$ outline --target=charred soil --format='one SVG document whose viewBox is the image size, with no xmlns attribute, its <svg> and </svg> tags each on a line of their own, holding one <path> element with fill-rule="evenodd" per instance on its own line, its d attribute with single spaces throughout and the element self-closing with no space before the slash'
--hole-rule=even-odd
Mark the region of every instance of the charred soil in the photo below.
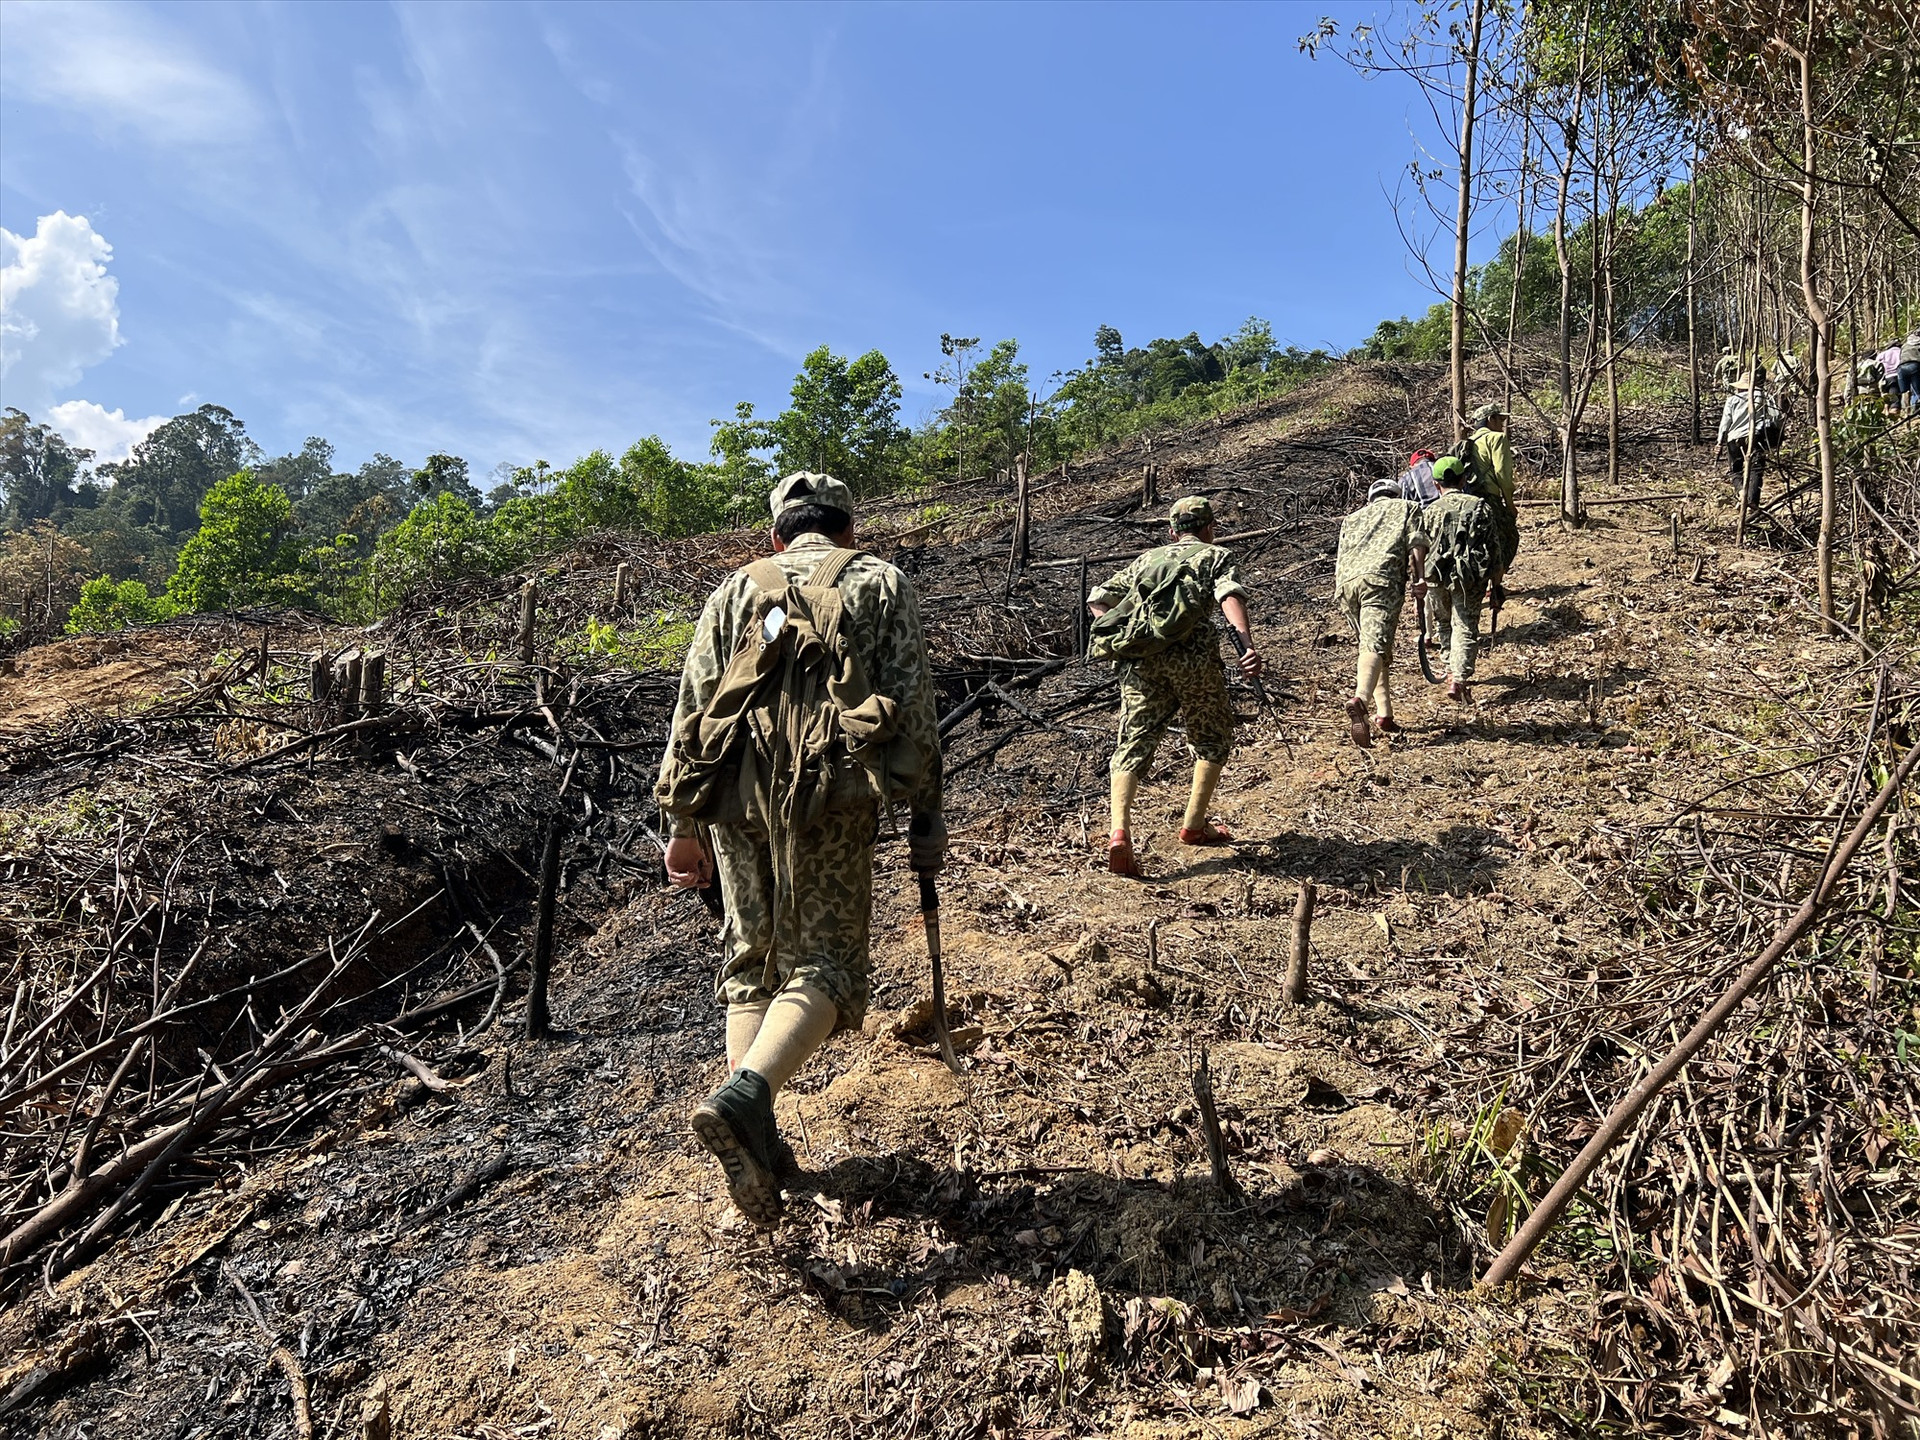
<svg viewBox="0 0 1920 1440">
<path fill-rule="evenodd" d="M 1524 1435 L 1734 1426 L 1823 1435 L 1901 1424 L 1920 1333 L 1903 1256 L 1919 1222 L 1907 1078 L 1882 1063 L 1911 1006 L 1910 830 L 1855 907 L 1888 922 L 1831 931 L 1658 1107 L 1516 1287 L 1474 1291 L 1487 1257 L 1608 1106 L 1795 902 L 1858 775 L 1913 739 L 1914 655 L 1821 635 L 1795 550 L 1735 549 L 1730 495 L 1672 412 L 1640 414 L 1621 488 L 1576 532 L 1529 504 L 1507 606 L 1466 707 L 1419 681 L 1408 619 L 1396 676 L 1401 734 L 1361 751 L 1346 736 L 1354 645 L 1327 597 L 1339 516 L 1441 419 L 1434 375 L 1375 367 L 1034 482 L 1031 564 L 1008 566 L 1009 484 L 954 487 L 875 510 L 868 541 L 915 577 L 935 648 L 947 733 L 952 861 L 942 880 L 949 1013 L 966 1072 L 950 1074 L 932 1047 L 924 942 L 903 843 L 881 842 L 871 1018 L 826 1044 L 777 1106 L 800 1163 L 778 1232 L 744 1225 L 684 1117 L 723 1072 L 715 922 L 693 897 L 665 890 L 647 823 L 673 678 L 578 656 L 511 661 L 516 581 L 422 602 L 374 636 L 334 634 L 290 615 L 142 631 L 111 642 L 128 675 L 8 721 L 5 927 L 23 948 L 5 1089 L 73 1054 L 19 1037 L 119 949 L 139 958 L 83 1004 L 94 1032 L 140 1021 L 193 954 L 202 957 L 173 1004 L 209 997 L 121 1087 L 125 1146 L 261 1056 L 281 1013 L 336 976 L 303 1017 L 332 1063 L 278 1073 L 85 1245 L 77 1224 L 11 1257 L 0 1424 L 59 1437 L 296 1435 L 301 1392 L 316 1435 L 435 1437 Z M 1096 582 L 1153 539 L 1167 500 L 1210 494 L 1248 580 L 1272 705 L 1237 691 L 1244 723 L 1215 808 L 1237 839 L 1221 849 L 1177 844 L 1187 759 L 1167 745 L 1136 809 L 1145 881 L 1107 875 L 1100 852 L 1115 695 L 1109 671 L 1072 660 L 1081 556 Z M 577 554 L 542 579 L 545 632 L 608 613 L 617 560 L 657 591 L 697 589 L 752 552 L 742 536 Z M 6 1172 L 12 1229 L 75 1182 L 62 1161 L 102 1101 L 111 1057 L 16 1101 Z M 520 1036 L 540 833 L 568 821 L 548 1039 Z M 305 651 L 379 644 L 394 684 L 384 712 L 358 728 L 304 697 Z M 1281 1001 L 1296 894 L 1318 886 L 1307 1001 Z M 1205 1057 L 1234 1185 L 1214 1184 L 1193 1079 Z M 1752 828 L 1759 812 L 1811 816 L 1790 833 Z M 16 689 L 65 661 L 30 651 Z M 1809 1363 L 1805 1325 L 1832 1343 Z"/>
</svg>

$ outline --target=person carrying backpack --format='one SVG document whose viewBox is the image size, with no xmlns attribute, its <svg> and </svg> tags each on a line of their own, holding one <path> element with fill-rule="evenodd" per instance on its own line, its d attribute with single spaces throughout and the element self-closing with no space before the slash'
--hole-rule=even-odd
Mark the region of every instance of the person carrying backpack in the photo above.
<svg viewBox="0 0 1920 1440">
<path fill-rule="evenodd" d="M 1462 457 L 1472 478 L 1467 487 L 1492 505 L 1501 545 L 1501 570 L 1503 574 L 1510 569 L 1519 547 L 1519 530 L 1515 499 L 1511 447 L 1507 431 L 1510 416 L 1496 404 L 1488 403 L 1477 408 L 1470 419 L 1474 427 Z"/>
<path fill-rule="evenodd" d="M 726 1006 L 727 1082 L 692 1113 L 692 1133 L 721 1163 L 732 1200 L 749 1220 L 766 1228 L 777 1224 L 783 1206 L 774 1170 L 781 1155 L 772 1099 L 832 1032 L 859 1027 L 867 1010 L 873 853 L 881 816 L 907 804 L 909 863 L 923 873 L 942 868 L 946 845 L 935 697 L 915 591 L 895 566 L 853 548 L 852 496 L 847 486 L 830 476 L 801 472 L 784 477 L 770 495 L 773 555 L 736 571 L 708 597 L 685 664 L 671 738 L 655 791 L 671 834 L 665 860 L 672 885 L 705 888 L 718 870 L 726 909 L 716 998 Z"/>
<path fill-rule="evenodd" d="M 1418 504 L 1403 497 L 1398 481 L 1382 478 L 1371 485 L 1367 503 L 1344 519 L 1339 535 L 1335 577 L 1335 599 L 1342 605 L 1359 638 L 1356 690 L 1346 706 L 1351 738 L 1357 746 L 1371 747 L 1370 710 L 1378 715 L 1373 723 L 1385 735 L 1401 729 L 1393 717 L 1388 682 L 1395 634 L 1401 617 L 1410 576 L 1416 596 L 1425 595 L 1424 563 L 1429 544 Z"/>
<path fill-rule="evenodd" d="M 1263 673 L 1263 659 L 1253 647 L 1243 590 L 1231 552 L 1214 544 L 1214 518 L 1209 500 L 1192 495 L 1175 502 L 1170 513 L 1170 543 L 1145 553 L 1093 591 L 1088 602 L 1095 619 L 1090 635 L 1089 657 L 1115 660 L 1122 692 L 1119 737 L 1110 762 L 1111 829 L 1107 865 L 1112 873 L 1138 878 L 1141 872 L 1131 844 L 1129 821 L 1132 801 L 1174 716 L 1182 718 L 1194 764 L 1190 796 L 1178 838 L 1185 845 L 1215 845 L 1231 842 L 1231 832 L 1208 821 L 1208 807 L 1232 745 L 1234 721 L 1212 611 L 1216 603 L 1239 635 L 1241 672 L 1251 678 Z"/>
<path fill-rule="evenodd" d="M 1456 456 L 1446 456 L 1435 464 L 1435 478 L 1444 492 L 1420 517 L 1430 543 L 1424 567 L 1441 646 L 1448 656 L 1447 698 L 1465 703 L 1476 662 L 1480 613 L 1490 585 L 1497 586 L 1502 578 L 1499 535 L 1492 505 L 1464 489 L 1465 468 Z"/>
</svg>

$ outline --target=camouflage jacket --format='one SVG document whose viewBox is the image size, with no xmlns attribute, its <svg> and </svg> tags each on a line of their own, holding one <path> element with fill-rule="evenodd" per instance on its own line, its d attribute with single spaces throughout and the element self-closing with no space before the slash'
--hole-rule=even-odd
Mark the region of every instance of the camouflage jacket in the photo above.
<svg viewBox="0 0 1920 1440">
<path fill-rule="evenodd" d="M 1485 501 L 1459 490 L 1449 490 L 1424 510 L 1421 519 L 1431 541 L 1424 574 L 1429 582 L 1453 588 L 1483 583 L 1495 574 L 1500 551 L 1493 508 Z"/>
<path fill-rule="evenodd" d="M 843 604 L 843 629 L 863 665 L 874 692 L 888 696 L 899 705 L 901 733 L 912 738 L 920 753 L 933 757 L 907 801 L 913 814 L 939 813 L 942 805 L 942 776 L 935 696 L 916 593 L 908 579 L 893 564 L 863 553 L 849 564 L 837 581 Z M 743 569 L 734 573 L 712 593 L 703 609 L 684 667 L 673 723 L 705 707 L 718 685 L 751 615 L 754 583 Z M 794 583 L 801 583 L 834 548 L 827 536 L 808 534 L 797 537 L 788 549 L 770 557 Z M 667 816 L 675 835 L 693 834 L 693 824 Z"/>
<path fill-rule="evenodd" d="M 1235 559 L 1225 548 L 1184 537 L 1179 541 L 1147 551 L 1093 590 L 1088 598 L 1090 604 L 1114 605 L 1134 586 L 1143 571 L 1157 567 L 1160 561 L 1175 551 L 1193 551 L 1195 567 L 1212 591 L 1216 604 L 1230 597 L 1241 597 L 1244 603 L 1246 592 L 1240 580 Z M 1187 638 L 1170 647 L 1170 651 L 1218 654 L 1219 634 L 1208 620 L 1196 625 Z"/>
<path fill-rule="evenodd" d="M 1377 498 L 1344 518 L 1339 537 L 1335 581 L 1336 592 L 1359 587 L 1398 589 L 1404 587 L 1410 550 L 1429 548 L 1420 506 L 1405 499 Z"/>
</svg>

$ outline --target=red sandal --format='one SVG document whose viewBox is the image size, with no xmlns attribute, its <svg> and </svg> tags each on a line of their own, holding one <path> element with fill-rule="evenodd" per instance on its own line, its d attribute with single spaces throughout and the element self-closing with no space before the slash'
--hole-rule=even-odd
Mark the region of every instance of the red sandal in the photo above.
<svg viewBox="0 0 1920 1440">
<path fill-rule="evenodd" d="M 1180 843 L 1192 846 L 1213 846 L 1231 844 L 1234 838 L 1231 832 L 1226 826 L 1215 823 L 1209 823 L 1197 829 L 1182 828 L 1179 832 Z"/>
<path fill-rule="evenodd" d="M 1127 832 L 1123 830 L 1115 830 L 1110 838 L 1107 855 L 1107 865 L 1110 873 L 1130 878 L 1142 878 L 1142 874 Z"/>
</svg>

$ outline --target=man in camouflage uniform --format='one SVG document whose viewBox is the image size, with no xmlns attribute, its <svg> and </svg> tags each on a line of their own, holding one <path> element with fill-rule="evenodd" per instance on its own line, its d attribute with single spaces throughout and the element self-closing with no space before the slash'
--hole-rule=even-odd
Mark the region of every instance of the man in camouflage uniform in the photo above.
<svg viewBox="0 0 1920 1440">
<path fill-rule="evenodd" d="M 694 1135 L 721 1161 L 734 1202 L 749 1219 L 766 1227 L 778 1223 L 782 1200 L 772 1171 L 781 1149 L 773 1121 L 772 1098 L 835 1029 L 858 1028 L 867 1010 L 873 850 L 879 822 L 879 801 L 830 802 L 818 819 L 782 839 L 793 899 L 776 926 L 775 838 L 755 818 L 710 826 L 711 855 L 693 823 L 671 815 L 666 865 L 674 886 L 706 886 L 716 862 L 726 905 L 717 999 L 726 1005 L 727 1081 L 692 1117 Z M 939 870 L 946 845 L 935 699 L 915 591 L 900 570 L 876 557 L 856 552 L 833 582 L 841 598 L 842 626 L 874 692 L 898 705 L 898 735 L 920 761 L 904 796 L 911 812 L 908 855 L 915 870 Z M 771 494 L 773 561 L 791 584 L 803 584 L 835 553 L 853 548 L 852 496 L 846 485 L 832 477 L 802 472 L 784 478 Z M 750 643 L 756 584 L 744 568 L 723 581 L 704 607 L 683 672 L 674 725 L 705 710 L 738 646 Z"/>
<path fill-rule="evenodd" d="M 1736 387 L 1740 379 L 1741 367 L 1733 347 L 1729 345 L 1724 347 L 1714 367 L 1713 380 L 1715 387 L 1721 390 L 1730 391 Z"/>
<path fill-rule="evenodd" d="M 1345 707 L 1354 744 L 1370 748 L 1369 709 L 1377 706 L 1375 724 L 1383 734 L 1394 734 L 1401 728 L 1393 718 L 1389 682 L 1394 636 L 1399 625 L 1409 579 L 1417 597 L 1425 595 L 1424 565 L 1428 544 L 1418 503 L 1402 498 L 1399 481 L 1381 478 L 1371 485 L 1367 503 L 1343 520 L 1336 559 L 1335 595 L 1360 638 L 1356 691 Z"/>
<path fill-rule="evenodd" d="M 1209 822 L 1207 810 L 1232 745 L 1234 718 L 1226 687 L 1219 635 L 1208 617 L 1201 620 L 1185 638 L 1148 657 L 1117 662 L 1121 692 L 1121 717 L 1118 741 L 1110 762 L 1110 807 L 1109 870 L 1137 878 L 1141 873 L 1130 841 L 1130 806 L 1160 742 L 1176 715 L 1182 719 L 1194 765 L 1189 801 L 1178 839 L 1185 845 L 1217 845 L 1233 839 L 1225 828 Z M 1118 603 L 1143 575 L 1162 566 L 1176 552 L 1189 553 L 1211 595 L 1245 643 L 1238 666 L 1249 678 L 1263 673 L 1263 658 L 1253 649 L 1243 590 L 1231 552 L 1214 544 L 1214 516 L 1208 499 L 1191 495 L 1174 503 L 1170 516 L 1170 544 L 1148 551 L 1092 592 L 1088 604 L 1096 618 Z"/>
<path fill-rule="evenodd" d="M 1456 457 L 1449 456 L 1436 463 L 1433 476 L 1442 488 L 1441 497 L 1423 511 L 1420 519 L 1429 541 L 1425 569 L 1441 643 L 1448 655 L 1447 698 L 1464 703 L 1468 698 L 1468 683 L 1473 679 L 1478 643 L 1477 631 L 1482 605 L 1490 584 L 1498 586 L 1502 577 L 1499 542 L 1492 506 L 1463 489 L 1464 468 Z"/>
<path fill-rule="evenodd" d="M 1502 572 L 1509 570 L 1520 546 L 1511 449 L 1507 428 L 1510 416 L 1496 404 L 1489 403 L 1478 408 L 1471 417 L 1474 428 L 1470 441 L 1472 478 L 1475 484 L 1468 486 L 1490 504 L 1500 539 Z M 1495 593 L 1495 609 L 1505 597 L 1502 593 Z"/>
</svg>

